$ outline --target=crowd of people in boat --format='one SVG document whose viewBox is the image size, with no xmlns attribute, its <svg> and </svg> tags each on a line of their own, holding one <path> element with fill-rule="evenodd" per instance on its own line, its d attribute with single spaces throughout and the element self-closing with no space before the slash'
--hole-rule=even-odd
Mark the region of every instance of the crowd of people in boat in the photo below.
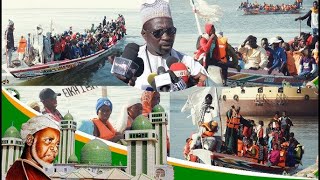
<svg viewBox="0 0 320 180">
<path fill-rule="evenodd" d="M 277 12 L 279 11 L 284 12 L 293 10 L 297 10 L 301 8 L 302 4 L 302 2 L 301 0 L 297 0 L 292 4 L 286 4 L 282 3 L 281 5 L 268 4 L 265 2 L 262 4 L 256 3 L 258 2 L 251 3 L 245 2 L 241 2 L 239 9 L 256 9 L 263 10 L 271 12 Z"/>
<path fill-rule="evenodd" d="M 60 34 L 53 34 L 50 32 L 48 32 L 44 35 L 43 29 L 41 25 L 37 25 L 35 34 L 28 33 L 26 37 L 22 35 L 19 41 L 17 50 L 18 54 L 18 58 L 20 61 L 24 60 L 27 65 L 31 66 L 35 64 L 42 64 L 53 61 L 58 61 L 68 59 L 74 59 L 93 54 L 103 49 L 107 49 L 116 44 L 117 41 L 121 39 L 126 35 L 125 20 L 123 16 L 119 13 L 117 19 L 109 21 L 108 22 L 105 15 L 101 23 L 95 27 L 93 23 L 90 29 L 85 29 L 83 33 L 73 31 L 72 27 Z M 12 54 L 10 57 L 9 55 L 8 67 L 14 67 L 11 61 Z M 10 19 L 9 23 L 9 27 L 13 27 L 13 23 Z M 13 38 L 13 36 L 8 38 Z"/>
<path fill-rule="evenodd" d="M 222 32 L 216 33 L 214 25 L 211 23 L 206 23 L 205 28 L 205 33 L 199 36 L 197 44 L 197 50 L 194 54 L 194 58 L 201 63 L 207 69 L 209 65 L 215 65 L 221 67 L 222 71 L 222 79 L 225 85 L 226 84 L 228 68 L 236 68 L 239 72 L 243 69 L 260 70 L 259 73 L 264 71 L 268 74 L 274 73 L 286 76 L 294 76 L 301 79 L 312 79 L 316 77 L 318 73 L 318 34 L 313 34 L 301 32 L 299 36 L 293 38 L 292 40 L 286 41 L 281 37 L 279 36 L 268 39 L 269 38 L 262 38 L 259 47 L 256 36 L 250 35 L 237 47 L 232 47 L 228 42 L 228 38 L 224 36 Z M 212 45 L 214 49 L 212 51 Z"/>
<path fill-rule="evenodd" d="M 266 128 L 264 128 L 264 121 L 260 121 L 257 123 L 253 120 L 243 118 L 240 114 L 240 107 L 236 107 L 232 106 L 230 110 L 227 111 L 226 116 L 226 128 L 224 136 L 226 141 L 222 141 L 221 136 L 217 135 L 219 127 L 217 122 L 213 120 L 199 123 L 199 132 L 191 135 L 191 137 L 186 140 L 186 144 L 184 148 L 184 155 L 185 159 L 195 162 L 199 162 L 199 158 L 193 154 L 192 150 L 197 149 L 205 149 L 213 152 L 233 155 L 239 157 L 244 157 L 248 161 L 265 165 L 270 166 L 289 167 L 293 167 L 300 163 L 304 152 L 303 146 L 298 142 L 294 135 L 290 130 L 293 125 L 285 110 L 281 117 L 279 112 L 276 112 L 274 116 L 269 122 Z"/>
</svg>

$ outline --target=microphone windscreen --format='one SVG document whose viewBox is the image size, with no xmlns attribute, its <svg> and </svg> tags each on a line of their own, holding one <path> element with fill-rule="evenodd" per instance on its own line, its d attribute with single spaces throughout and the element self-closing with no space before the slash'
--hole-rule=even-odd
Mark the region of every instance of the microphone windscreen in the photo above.
<svg viewBox="0 0 320 180">
<path fill-rule="evenodd" d="M 134 43 L 128 43 L 125 47 L 122 55 L 121 56 L 128 59 L 133 60 L 138 56 L 138 54 L 140 46 L 138 44 Z"/>
<path fill-rule="evenodd" d="M 151 86 L 153 81 L 154 81 L 156 75 L 157 77 L 157 73 L 152 73 L 148 75 L 150 76 L 147 77 L 148 84 L 149 83 Z"/>
<path fill-rule="evenodd" d="M 176 75 L 176 76 L 181 78 L 187 83 L 189 78 L 189 76 L 188 78 L 189 74 L 188 69 L 184 63 L 179 62 L 177 63 L 173 63 L 170 67 L 169 69 L 173 71 Z"/>
<path fill-rule="evenodd" d="M 169 67 L 174 63 L 180 62 L 179 61 L 176 57 L 170 56 L 169 56 L 166 60 L 167 67 Z"/>
<path fill-rule="evenodd" d="M 139 77 L 143 74 L 144 70 L 144 62 L 142 58 L 138 57 L 137 57 L 132 61 L 134 62 L 139 66 L 137 70 L 138 71 L 136 71 L 134 76 L 137 77 Z"/>
<path fill-rule="evenodd" d="M 157 70 L 157 73 L 158 75 L 166 73 L 166 71 L 164 67 L 163 66 L 159 66 Z"/>
</svg>

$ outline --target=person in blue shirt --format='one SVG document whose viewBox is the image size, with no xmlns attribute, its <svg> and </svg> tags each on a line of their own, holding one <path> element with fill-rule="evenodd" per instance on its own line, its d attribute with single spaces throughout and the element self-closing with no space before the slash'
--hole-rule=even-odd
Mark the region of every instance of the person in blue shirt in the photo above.
<svg viewBox="0 0 320 180">
<path fill-rule="evenodd" d="M 286 54 L 285 50 L 281 47 L 280 46 L 280 42 L 282 41 L 275 37 L 270 39 L 270 43 L 273 50 L 273 62 L 272 66 L 268 69 L 268 74 L 271 74 L 274 69 L 278 69 L 278 71 L 283 73 L 284 75 L 288 76 L 289 74 L 286 66 L 287 60 Z"/>
</svg>

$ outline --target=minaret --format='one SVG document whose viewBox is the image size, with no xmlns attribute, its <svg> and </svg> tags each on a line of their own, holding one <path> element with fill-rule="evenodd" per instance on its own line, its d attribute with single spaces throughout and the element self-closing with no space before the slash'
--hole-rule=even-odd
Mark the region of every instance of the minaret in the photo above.
<svg viewBox="0 0 320 180">
<path fill-rule="evenodd" d="M 149 119 L 158 136 L 158 141 L 156 144 L 156 165 L 162 165 L 167 164 L 167 117 L 165 112 L 162 106 L 158 105 L 156 105 L 152 110 L 152 111 L 149 115 Z"/>
<path fill-rule="evenodd" d="M 58 163 L 66 164 L 67 163 L 70 156 L 75 153 L 74 148 L 75 150 L 75 137 L 74 135 L 76 130 L 77 124 L 73 119 L 73 116 L 68 112 L 61 121 L 60 124 L 60 131 L 61 129 L 60 136 L 60 144 L 58 158 Z"/>
<path fill-rule="evenodd" d="M 133 176 L 140 174 L 145 174 L 151 177 L 155 177 L 155 145 L 157 141 L 157 136 L 155 130 L 153 130 L 150 122 L 147 118 L 140 114 L 134 121 L 132 125 L 132 130 L 125 131 L 125 140 L 128 142 L 127 147 L 127 172 Z"/>
<path fill-rule="evenodd" d="M 14 126 L 12 126 L 6 130 L 2 139 L 2 175 L 6 174 L 10 167 L 14 162 L 16 160 L 20 157 L 23 150 L 24 145 L 19 132 Z"/>
</svg>

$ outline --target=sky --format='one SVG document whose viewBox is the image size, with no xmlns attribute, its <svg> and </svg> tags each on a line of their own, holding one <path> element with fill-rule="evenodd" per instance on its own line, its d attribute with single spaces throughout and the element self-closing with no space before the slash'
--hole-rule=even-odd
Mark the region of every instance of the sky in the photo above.
<svg viewBox="0 0 320 180">
<path fill-rule="evenodd" d="M 2 9 L 10 9 L 31 8 L 101 8 L 128 9 L 138 9 L 142 0 L 3 0 L 1 1 L 2 5 Z"/>
</svg>

